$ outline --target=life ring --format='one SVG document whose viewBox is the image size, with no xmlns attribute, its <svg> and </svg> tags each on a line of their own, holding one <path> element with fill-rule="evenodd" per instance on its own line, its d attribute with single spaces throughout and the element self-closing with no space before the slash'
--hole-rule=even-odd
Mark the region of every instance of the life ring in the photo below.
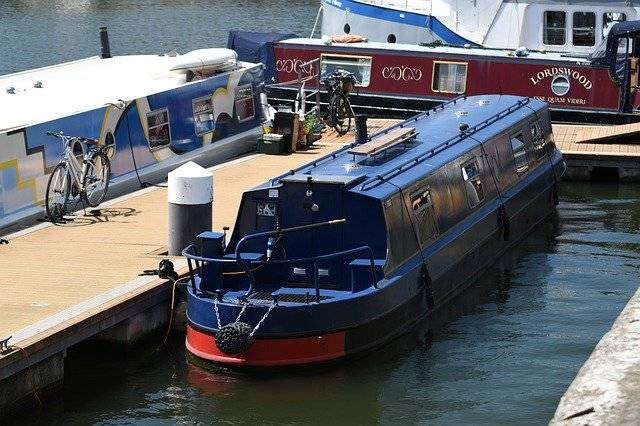
<svg viewBox="0 0 640 426">
<path fill-rule="evenodd" d="M 365 37 L 360 35 L 348 34 L 342 34 L 340 35 L 334 35 L 329 38 L 330 42 L 341 43 L 351 43 L 366 42 L 369 40 Z"/>
</svg>

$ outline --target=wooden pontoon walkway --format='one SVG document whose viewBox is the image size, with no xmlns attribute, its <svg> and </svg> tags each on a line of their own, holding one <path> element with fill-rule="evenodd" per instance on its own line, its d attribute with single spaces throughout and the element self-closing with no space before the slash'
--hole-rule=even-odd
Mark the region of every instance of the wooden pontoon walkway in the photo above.
<svg viewBox="0 0 640 426">
<path fill-rule="evenodd" d="M 62 352 L 66 348 L 148 308 L 150 303 L 159 304 L 159 290 L 163 291 L 163 306 L 167 307 L 167 296 L 170 284 L 153 276 L 138 276 L 142 271 L 156 268 L 167 243 L 167 192 L 165 188 L 151 187 L 104 204 L 99 216 L 79 216 L 67 224 L 57 225 L 44 223 L 5 237 L 10 243 L 0 245 L 0 340 L 13 336 L 9 343 L 25 349 L 30 356 L 25 358 L 25 351 L 15 350 L 0 357 L 0 414 L 2 410 L 3 390 L 13 375 L 25 370 L 27 363 L 35 364 Z M 353 133 L 340 137 L 328 131 L 322 139 L 309 149 L 282 156 L 251 154 L 213 168 L 214 180 L 213 230 L 233 225 L 243 191 L 331 152 L 353 141 Z M 391 121 L 372 120 L 368 129 L 372 133 L 395 122 Z M 48 385 L 38 376 L 47 372 L 44 366 L 32 379 L 36 387 Z M 185 261 L 180 258 L 174 258 L 177 267 L 184 271 Z M 156 299 L 145 304 L 140 301 L 153 293 Z"/>
<path fill-rule="evenodd" d="M 638 125 L 622 125 L 618 126 L 553 124 L 553 130 L 557 146 L 563 154 L 568 167 L 566 178 L 573 180 L 589 180 L 601 172 L 624 181 L 640 181 L 640 137 Z"/>
</svg>

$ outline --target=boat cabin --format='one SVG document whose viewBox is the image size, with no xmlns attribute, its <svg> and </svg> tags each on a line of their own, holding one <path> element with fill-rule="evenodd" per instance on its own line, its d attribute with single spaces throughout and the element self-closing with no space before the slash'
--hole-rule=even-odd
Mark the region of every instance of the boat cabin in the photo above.
<svg viewBox="0 0 640 426">
<path fill-rule="evenodd" d="M 314 77 L 320 78 L 338 68 L 354 73 L 358 81 L 356 95 L 351 97 L 354 107 L 420 110 L 459 95 L 478 95 L 496 93 L 533 97 L 550 103 L 554 120 L 595 122 L 606 121 L 637 121 L 639 109 L 638 73 L 640 21 L 628 21 L 616 24 L 591 56 L 572 56 L 559 53 L 521 49 L 511 50 L 434 45 L 422 46 L 371 42 L 365 43 L 327 43 L 318 39 L 288 39 L 273 43 L 275 58 L 268 66 L 274 67 L 278 84 L 268 89 L 273 99 L 296 96 L 301 80 L 307 93 L 317 87 Z"/>
<path fill-rule="evenodd" d="M 244 193 L 233 232 L 228 244 L 222 251 L 221 234 L 204 234 L 202 257 L 212 258 L 199 286 L 201 291 L 220 292 L 239 292 L 250 298 L 274 292 L 304 294 L 305 289 L 316 294 L 316 288 L 352 294 L 377 285 L 423 251 L 431 252 L 430 246 L 474 215 L 483 214 L 496 207 L 496 199 L 531 177 L 542 163 L 547 164 L 554 147 L 547 107 L 542 102 L 509 96 L 487 96 L 457 99 L 375 136 L 362 145 L 353 145 Z M 498 226 L 494 224 L 486 229 L 487 234 L 494 232 Z M 373 264 L 375 268 L 375 280 L 369 272 Z M 206 247 L 218 247 L 211 253 Z M 218 242 L 211 246 L 210 238 Z M 488 235 L 475 235 L 481 239 Z"/>
</svg>

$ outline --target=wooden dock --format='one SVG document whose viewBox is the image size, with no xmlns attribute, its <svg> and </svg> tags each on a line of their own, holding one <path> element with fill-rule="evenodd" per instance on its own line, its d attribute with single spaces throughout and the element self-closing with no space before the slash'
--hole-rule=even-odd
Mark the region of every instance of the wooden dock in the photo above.
<svg viewBox="0 0 640 426">
<path fill-rule="evenodd" d="M 589 180 L 598 176 L 616 178 L 622 181 L 640 181 L 640 135 L 638 135 L 638 129 L 629 127 L 633 125 L 615 126 L 554 124 L 553 128 L 556 144 L 562 153 L 568 167 L 567 169 L 566 178 L 572 180 Z"/>
<path fill-rule="evenodd" d="M 45 223 L 5 237 L 10 243 L 0 246 L 0 268 L 2 275 L 0 282 L 0 340 L 12 336 L 8 343 L 16 347 L 0 358 L 0 414 L 6 406 L 20 403 L 21 399 L 31 399 L 31 388 L 44 389 L 60 382 L 63 377 L 63 355 L 66 348 L 147 311 L 144 321 L 164 327 L 169 313 L 168 305 L 171 283 L 154 276 L 138 276 L 143 271 L 157 268 L 167 243 L 167 192 L 165 188 L 151 187 L 103 204 L 100 216 L 78 216 L 71 222 L 60 225 Z M 353 141 L 353 132 L 341 137 L 329 130 L 321 140 L 308 149 L 288 155 L 251 154 L 212 168 L 214 183 L 213 229 L 220 229 L 224 226 L 232 227 L 243 191 L 331 152 Z M 387 120 L 370 120 L 369 134 L 397 122 Z M 185 272 L 185 261 L 179 258 L 172 258 L 179 272 Z M 155 305 L 161 307 L 150 317 L 148 313 Z M 30 377 L 26 377 L 28 365 L 31 365 Z M 130 330 L 124 333 L 130 338 Z"/>
</svg>

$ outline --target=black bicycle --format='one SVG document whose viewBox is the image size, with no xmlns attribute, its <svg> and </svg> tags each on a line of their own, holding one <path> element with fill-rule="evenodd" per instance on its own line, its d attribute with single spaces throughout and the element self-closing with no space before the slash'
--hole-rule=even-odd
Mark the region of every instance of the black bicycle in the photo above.
<svg viewBox="0 0 640 426">
<path fill-rule="evenodd" d="M 329 107 L 328 122 L 340 135 L 344 135 L 349 131 L 354 114 L 349 99 L 349 94 L 356 86 L 357 80 L 354 74 L 344 70 L 338 69 L 322 80 L 329 96 Z"/>
</svg>

